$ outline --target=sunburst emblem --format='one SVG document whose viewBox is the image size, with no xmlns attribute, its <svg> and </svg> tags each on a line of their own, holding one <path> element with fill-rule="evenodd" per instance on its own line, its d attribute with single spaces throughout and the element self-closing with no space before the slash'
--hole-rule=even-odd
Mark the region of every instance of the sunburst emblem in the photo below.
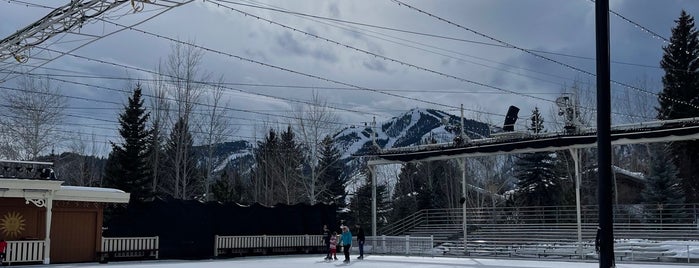
<svg viewBox="0 0 699 268">
<path fill-rule="evenodd" d="M 15 238 L 20 236 L 25 229 L 25 220 L 20 213 L 16 212 L 9 212 L 4 215 L 2 219 L 0 219 L 0 229 L 4 235 L 10 238 Z"/>
</svg>

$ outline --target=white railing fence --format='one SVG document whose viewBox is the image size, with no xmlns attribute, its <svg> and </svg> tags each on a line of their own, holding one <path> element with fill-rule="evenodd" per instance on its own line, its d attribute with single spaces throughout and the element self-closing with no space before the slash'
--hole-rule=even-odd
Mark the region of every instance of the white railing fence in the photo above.
<svg viewBox="0 0 699 268">
<path fill-rule="evenodd" d="M 101 252 L 104 253 L 111 252 L 118 253 L 120 257 L 125 257 L 141 255 L 146 251 L 151 251 L 155 258 L 158 259 L 159 241 L 158 235 L 153 237 L 102 237 Z"/>
<path fill-rule="evenodd" d="M 307 249 L 315 247 L 320 247 L 324 246 L 322 235 L 268 235 L 246 236 L 221 236 L 215 235 L 214 255 L 215 257 L 227 251 L 246 250 L 269 250 L 286 248 L 289 249 L 297 248 L 302 249 Z"/>
<path fill-rule="evenodd" d="M 436 254 L 434 247 L 434 239 L 432 236 L 428 237 L 404 236 L 367 236 L 364 246 L 365 253 L 374 254 L 384 254 L 411 255 L 432 256 Z M 356 237 L 353 237 L 352 251 L 358 252 L 358 242 L 356 241 Z"/>
<path fill-rule="evenodd" d="M 236 236 L 217 236 L 215 238 L 214 257 L 227 252 L 256 249 L 261 250 L 269 249 L 290 248 L 306 249 L 313 248 L 322 248 L 325 246 L 322 235 L 284 235 Z M 436 253 L 433 249 L 434 241 L 433 237 L 389 236 L 379 236 L 375 237 L 369 236 L 365 240 L 364 251 L 369 254 L 433 255 Z M 353 237 L 352 252 L 358 252 L 358 243 L 355 236 Z"/>
<path fill-rule="evenodd" d="M 25 262 L 42 262 L 44 258 L 44 246 L 45 244 L 43 240 L 33 240 L 29 241 L 7 241 L 6 255 L 5 262 L 10 264 L 14 263 Z"/>
</svg>

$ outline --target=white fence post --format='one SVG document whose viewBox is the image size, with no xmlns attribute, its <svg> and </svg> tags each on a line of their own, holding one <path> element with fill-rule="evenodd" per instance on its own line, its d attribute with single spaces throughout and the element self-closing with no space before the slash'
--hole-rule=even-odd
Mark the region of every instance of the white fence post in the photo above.
<svg viewBox="0 0 699 268">
<path fill-rule="evenodd" d="M 215 235 L 214 250 L 214 255 L 212 256 L 217 257 L 218 257 L 219 238 L 219 236 L 217 235 Z"/>
<path fill-rule="evenodd" d="M 381 236 L 382 248 L 382 253 L 385 254 L 386 254 L 386 236 L 384 235 Z"/>
<path fill-rule="evenodd" d="M 405 237 L 405 241 L 406 255 L 410 255 L 410 239 L 409 235 L 406 235 Z"/>
</svg>

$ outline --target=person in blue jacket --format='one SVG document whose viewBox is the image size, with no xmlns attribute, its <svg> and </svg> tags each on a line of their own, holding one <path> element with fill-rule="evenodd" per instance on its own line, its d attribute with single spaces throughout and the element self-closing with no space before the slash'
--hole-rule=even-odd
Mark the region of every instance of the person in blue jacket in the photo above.
<svg viewBox="0 0 699 268">
<path fill-rule="evenodd" d="M 350 255 L 349 255 L 352 242 L 352 234 L 348 226 L 343 225 L 342 228 L 342 232 L 341 241 L 343 245 L 343 250 L 345 257 L 344 263 L 349 263 L 350 261 Z"/>
</svg>

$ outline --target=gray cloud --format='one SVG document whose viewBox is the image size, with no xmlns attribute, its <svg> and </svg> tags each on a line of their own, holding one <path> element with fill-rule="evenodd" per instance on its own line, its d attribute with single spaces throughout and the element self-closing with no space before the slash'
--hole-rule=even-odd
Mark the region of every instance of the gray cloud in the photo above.
<svg viewBox="0 0 699 268">
<path fill-rule="evenodd" d="M 551 103 L 518 95 L 499 93 L 493 95 L 494 90 L 407 67 L 294 32 L 206 2 L 196 1 L 167 13 L 137 27 L 163 36 L 195 41 L 201 46 L 224 53 L 205 52 L 201 69 L 224 77 L 227 82 L 240 82 L 318 87 L 345 87 L 340 85 L 227 56 L 234 55 L 282 68 L 368 88 L 398 90 L 390 93 L 411 98 L 407 99 L 374 92 L 324 89 L 317 92 L 339 107 L 359 110 L 367 113 L 338 112 L 348 125 L 370 120 L 374 114 L 385 120 L 410 108 L 419 107 L 451 110 L 463 103 L 467 109 L 503 115 L 510 104 L 518 104 L 521 116 L 529 113 L 535 105 L 549 117 Z M 251 8 L 243 8 L 248 12 L 349 45 L 440 72 L 526 94 L 543 93 L 534 96 L 553 100 L 564 85 L 570 85 L 577 79 L 594 84 L 594 78 L 513 49 L 500 48 L 361 26 L 354 32 L 285 14 Z M 467 1 L 408 1 L 413 5 L 458 24 L 524 48 L 589 57 L 594 57 L 594 4 L 589 1 L 534 0 L 530 1 L 495 0 L 471 0 Z M 280 8 L 321 16 L 339 18 L 375 25 L 489 43 L 493 41 L 398 5 L 390 1 L 358 0 L 354 1 L 330 0 L 321 4 L 314 0 L 263 1 Z M 125 31 L 77 50 L 76 54 L 152 70 L 159 60 L 167 57 L 172 42 L 132 31 Z M 695 16 L 699 16 L 699 7 L 694 0 L 613 0 L 613 10 L 668 38 L 681 9 Z M 611 14 L 612 60 L 657 66 L 664 43 Z M 77 71 L 81 74 L 135 78 L 151 78 L 147 73 L 66 57 L 46 66 Z M 4 37 L 44 16 L 48 11 L 4 2 L 0 2 L 0 33 Z M 231 92 L 228 96 L 231 108 L 258 110 L 271 114 L 282 114 L 297 103 L 275 100 L 255 95 Z M 614 63 L 612 67 L 612 79 L 632 83 L 644 77 L 658 82 L 663 70 Z M 293 99 L 309 100 L 311 89 L 243 87 L 246 91 Z M 122 95 L 92 87 L 60 84 L 67 94 L 81 95 L 123 102 Z M 594 73 L 594 61 L 549 54 L 541 54 Z M 425 49 L 454 56 L 451 58 L 406 46 L 407 41 L 393 39 L 388 35 L 437 47 Z M 117 88 L 128 87 L 126 81 L 85 78 L 86 82 Z M 114 20 L 122 24 L 132 24 L 155 13 L 132 13 Z M 83 26 L 82 32 L 99 33 L 111 26 L 99 23 L 89 23 Z M 263 121 L 273 116 L 235 111 L 232 116 Z M 243 128 L 240 135 L 249 136 L 254 130 L 250 121 L 234 121 Z M 502 121 L 501 116 L 466 112 L 470 115 L 495 122 Z M 94 115 L 113 120 L 118 111 L 101 111 Z M 77 108 L 88 108 L 96 104 L 75 100 L 70 103 Z M 117 135 L 107 130 L 85 127 L 83 131 Z M 434 93 L 445 90 L 462 90 L 462 94 Z M 72 74 L 67 72 L 41 70 L 53 74 Z M 67 45 L 54 45 L 55 49 L 68 50 Z M 41 5 L 47 1 L 27 0 Z M 428 101 L 442 105 L 419 102 L 414 99 Z"/>
</svg>

